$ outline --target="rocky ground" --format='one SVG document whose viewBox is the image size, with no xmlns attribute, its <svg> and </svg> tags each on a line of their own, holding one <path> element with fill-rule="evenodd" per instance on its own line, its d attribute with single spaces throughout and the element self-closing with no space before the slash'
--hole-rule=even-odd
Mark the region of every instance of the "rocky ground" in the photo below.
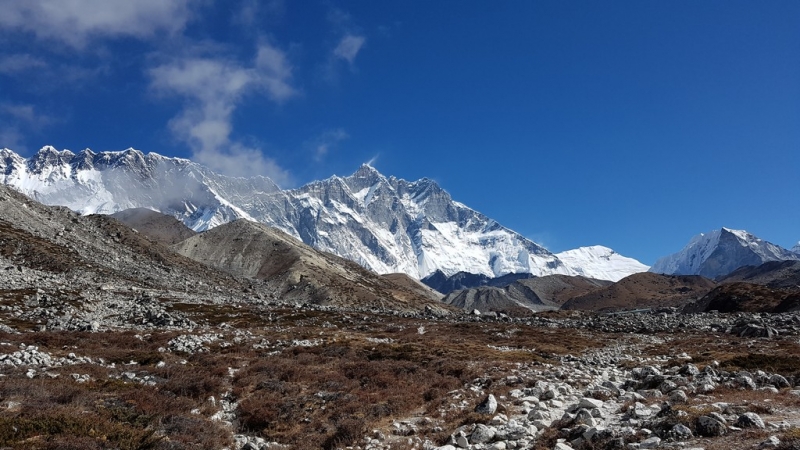
<svg viewBox="0 0 800 450">
<path fill-rule="evenodd" d="M 132 295 L 142 311 L 123 328 L 116 321 L 89 323 L 84 331 L 32 326 L 49 300 L 32 291 L 18 307 L 2 310 L 3 331 L 0 335 L 0 445 L 9 448 L 216 448 L 225 449 L 316 448 L 388 449 L 410 448 L 473 449 L 762 448 L 798 448 L 800 437 L 800 314 L 681 314 L 671 310 L 616 315 L 558 312 L 514 319 L 500 315 L 404 313 L 250 301 L 233 306 L 157 304 Z M 68 410 L 107 424 L 84 429 L 79 423 L 61 429 L 51 424 Z"/>
</svg>

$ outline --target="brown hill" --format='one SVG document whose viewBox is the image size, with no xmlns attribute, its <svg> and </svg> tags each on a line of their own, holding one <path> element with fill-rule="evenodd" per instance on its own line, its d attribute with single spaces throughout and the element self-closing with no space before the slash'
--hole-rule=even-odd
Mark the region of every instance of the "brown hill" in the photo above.
<svg viewBox="0 0 800 450">
<path fill-rule="evenodd" d="M 540 299 L 560 306 L 570 299 L 586 294 L 597 289 L 605 287 L 613 284 L 611 281 L 588 278 L 580 276 L 554 275 L 520 280 L 518 282 L 534 291 Z"/>
<path fill-rule="evenodd" d="M 476 309 L 482 312 L 495 311 L 515 311 L 519 308 L 534 311 L 540 311 L 558 309 L 566 300 L 610 284 L 609 282 L 578 277 L 559 275 L 518 279 L 505 286 L 500 287 L 486 286 L 459 290 L 452 292 L 445 297 L 443 302 L 456 307 L 470 311 Z"/>
<path fill-rule="evenodd" d="M 173 217 L 169 216 L 144 208 L 132 208 L 112 214 L 111 216 L 153 240 L 166 245 L 171 245 L 184 240 L 196 234 L 195 232 Z"/>
<path fill-rule="evenodd" d="M 482 312 L 497 311 L 510 311 L 522 308 L 527 310 L 538 311 L 558 309 L 557 305 L 542 301 L 531 289 L 513 282 L 510 286 L 502 287 L 494 287 L 488 286 L 458 290 L 450 293 L 442 301 L 447 304 L 467 311 L 478 310 Z"/>
<path fill-rule="evenodd" d="M 800 290 L 776 289 L 762 285 L 739 282 L 734 282 L 720 285 L 696 302 L 688 305 L 684 308 L 684 312 L 707 312 L 715 310 L 723 313 L 736 312 L 784 312 L 797 310 L 800 305 Z"/>
<path fill-rule="evenodd" d="M 745 266 L 738 269 L 730 274 L 719 280 L 720 283 L 741 282 L 764 285 L 773 288 L 800 288 L 800 261 L 771 261 L 758 266 Z"/>
<path fill-rule="evenodd" d="M 404 289 L 397 290 L 396 295 L 404 295 L 405 292 L 410 292 L 421 297 L 425 297 L 437 302 L 440 302 L 444 296 L 437 291 L 429 287 L 420 281 L 413 278 L 403 273 L 394 273 L 381 275 L 381 277 Z"/>
<path fill-rule="evenodd" d="M 394 283 L 367 270 L 355 263 L 325 252 L 321 252 L 274 228 L 245 220 L 239 220 L 216 227 L 172 246 L 179 253 L 195 260 L 240 276 L 265 280 L 273 287 L 276 298 L 302 302 L 342 306 L 376 307 L 397 310 L 418 310 L 428 306 L 442 311 L 446 309 L 441 303 L 424 295 L 420 295 L 411 288 Z"/>
<path fill-rule="evenodd" d="M 646 272 L 632 275 L 621 280 L 611 285 L 568 300 L 561 308 L 565 309 L 603 311 L 628 310 L 645 308 L 672 307 L 682 306 L 687 303 L 703 297 L 717 285 L 713 281 L 699 276 L 679 276 L 665 275 Z"/>
</svg>

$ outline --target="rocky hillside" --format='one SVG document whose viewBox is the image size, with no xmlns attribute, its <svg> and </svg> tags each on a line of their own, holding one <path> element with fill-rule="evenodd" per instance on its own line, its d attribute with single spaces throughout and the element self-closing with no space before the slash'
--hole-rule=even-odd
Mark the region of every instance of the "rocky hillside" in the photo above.
<svg viewBox="0 0 800 450">
<path fill-rule="evenodd" d="M 476 309 L 481 312 L 498 311 L 519 313 L 523 310 L 538 311 L 558 309 L 568 300 L 612 284 L 610 281 L 596 280 L 578 276 L 550 275 L 551 276 L 524 278 L 515 280 L 501 286 L 483 286 L 459 290 L 452 292 L 445 297 L 443 301 L 448 304 L 470 311 Z M 494 279 L 494 283 L 499 283 L 499 279 Z"/>
<path fill-rule="evenodd" d="M 414 290 L 401 286 L 375 274 L 352 262 L 331 254 L 317 251 L 279 230 L 246 220 L 241 219 L 217 227 L 187 239 L 172 246 L 179 254 L 216 268 L 227 271 L 237 276 L 265 280 L 276 290 L 277 298 L 328 305 L 387 308 L 392 309 L 421 310 L 426 306 L 442 311 L 441 303 L 426 296 L 419 296 Z M 394 295 L 400 291 L 403 295 Z"/>
<path fill-rule="evenodd" d="M 133 208 L 112 214 L 111 216 L 151 239 L 165 245 L 172 245 L 184 240 L 196 234 L 195 232 L 173 217 L 169 216 L 144 208 Z"/>
<path fill-rule="evenodd" d="M 441 293 L 446 294 L 459 290 L 479 287 L 483 286 L 504 287 L 520 279 L 532 278 L 533 275 L 525 273 L 516 273 L 508 274 L 498 277 L 491 277 L 481 274 L 475 274 L 464 272 L 459 272 L 453 275 L 449 276 L 440 271 L 437 271 L 432 274 L 422 279 L 421 282 Z"/>
<path fill-rule="evenodd" d="M 719 280 L 720 283 L 736 282 L 738 281 L 768 286 L 774 288 L 796 288 L 800 287 L 800 261 L 771 261 L 758 266 L 745 266 L 740 268 Z"/>
<path fill-rule="evenodd" d="M 717 285 L 714 281 L 698 276 L 672 276 L 649 273 L 641 273 L 629 276 L 609 286 L 570 299 L 563 304 L 563 309 L 574 310 L 608 311 L 621 310 L 634 310 L 644 308 L 673 307 L 681 307 L 685 304 L 703 297 Z"/>
<path fill-rule="evenodd" d="M 0 186 L 0 265 L 3 269 L 0 286 L 9 303 L 33 295 L 43 307 L 32 313 L 41 327 L 60 329 L 81 329 L 100 326 L 121 326 L 132 323 L 181 323 L 185 321 L 179 313 L 172 314 L 165 312 L 171 302 L 216 303 L 231 297 L 238 297 L 249 288 L 249 282 L 199 264 L 178 254 L 111 218 L 100 215 L 82 216 L 65 208 L 44 206 L 5 186 Z"/>
<path fill-rule="evenodd" d="M 725 313 L 740 312 L 755 312 L 774 313 L 800 310 L 800 289 L 781 289 L 755 284 L 739 282 L 730 282 L 718 286 L 696 302 L 686 305 L 684 312 L 702 312 L 717 311 Z"/>
</svg>

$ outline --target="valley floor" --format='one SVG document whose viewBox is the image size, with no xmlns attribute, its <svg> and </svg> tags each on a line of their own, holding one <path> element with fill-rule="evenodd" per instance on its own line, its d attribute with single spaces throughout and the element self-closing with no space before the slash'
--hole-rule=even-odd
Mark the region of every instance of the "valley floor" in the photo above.
<svg viewBox="0 0 800 450">
<path fill-rule="evenodd" d="M 701 448 L 707 449 L 800 448 L 800 322 L 800 315 L 707 314 L 683 315 L 668 311 L 612 316 L 561 311 L 520 319 L 433 315 L 277 305 L 169 304 L 165 313 L 189 319 L 178 325 L 143 325 L 91 331 L 50 331 L 6 296 L 0 313 L 0 448 L 83 449 L 230 449 L 435 448 L 508 449 Z"/>
</svg>

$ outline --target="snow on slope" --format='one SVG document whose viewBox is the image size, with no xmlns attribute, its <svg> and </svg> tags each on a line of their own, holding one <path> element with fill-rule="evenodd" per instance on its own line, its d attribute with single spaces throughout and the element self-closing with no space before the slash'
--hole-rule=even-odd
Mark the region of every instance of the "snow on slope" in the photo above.
<svg viewBox="0 0 800 450">
<path fill-rule="evenodd" d="M 597 245 L 595 246 L 583 247 L 558 253 L 556 255 L 564 264 L 579 275 L 591 278 L 604 280 L 617 281 L 635 273 L 646 272 L 650 267 L 632 258 L 626 257 L 619 254 L 607 247 Z"/>
<path fill-rule="evenodd" d="M 800 256 L 800 242 L 798 242 L 795 246 L 794 245 L 790 251 L 791 251 L 796 254 L 799 254 Z"/>
<path fill-rule="evenodd" d="M 257 221 L 277 228 L 316 248 L 350 259 L 379 273 L 402 272 L 419 279 L 439 270 L 449 276 L 461 271 L 495 277 L 510 273 L 555 274 L 573 275 L 586 273 L 598 278 L 621 275 L 619 259 L 609 259 L 610 268 L 599 268 L 602 257 L 599 253 L 588 260 L 567 265 L 543 247 L 456 201 L 436 183 L 426 178 L 412 182 L 383 175 L 367 164 L 349 177 L 336 176 L 291 190 L 283 190 L 265 177 L 239 178 L 222 176 L 186 159 L 164 157 L 154 153 L 145 154 L 137 150 L 95 153 L 88 149 L 77 153 L 45 146 L 33 157 L 25 159 L 7 149 L 0 151 L 0 180 L 43 203 L 65 206 L 85 214 L 96 213 L 108 214 L 135 207 L 143 207 L 173 216 L 195 231 L 201 231 L 241 218 Z"/>
<path fill-rule="evenodd" d="M 668 274 L 701 275 L 711 279 L 726 275 L 740 267 L 749 265 L 756 266 L 769 261 L 800 259 L 800 255 L 791 252 L 783 248 L 761 239 L 745 231 L 722 228 L 706 234 L 700 234 L 692 238 L 688 244 L 679 252 L 660 259 L 656 262 L 650 270 L 652 272 Z"/>
</svg>

